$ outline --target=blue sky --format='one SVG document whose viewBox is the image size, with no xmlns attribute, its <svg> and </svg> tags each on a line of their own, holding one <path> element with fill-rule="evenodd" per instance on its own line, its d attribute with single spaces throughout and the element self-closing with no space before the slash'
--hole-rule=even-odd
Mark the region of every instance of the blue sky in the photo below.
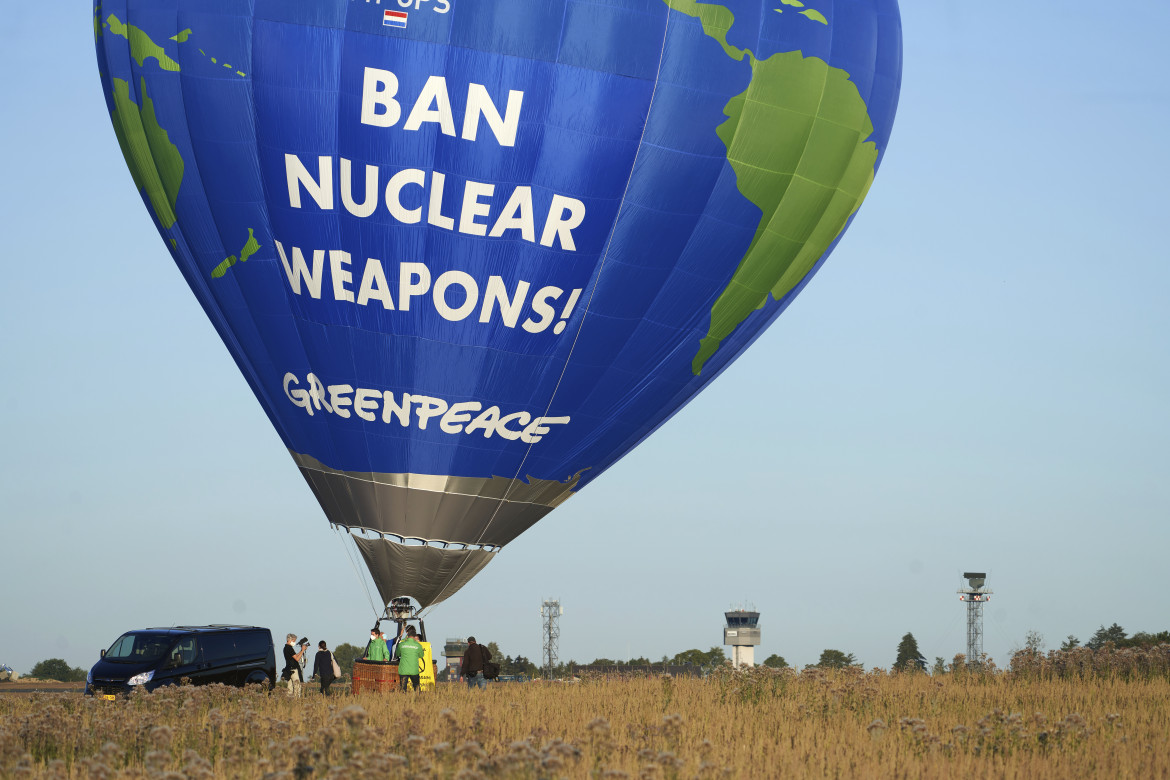
<svg viewBox="0 0 1170 780">
<path fill-rule="evenodd" d="M 662 655 L 720 644 L 723 609 L 748 601 L 762 612 L 760 658 L 777 652 L 796 666 L 814 662 L 825 647 L 854 653 L 867 667 L 891 665 L 900 636 L 913 632 L 924 655 L 951 657 L 965 648 L 964 611 L 955 594 L 963 570 L 987 570 L 996 595 L 986 609 L 985 649 L 999 663 L 1035 629 L 1052 645 L 1116 621 L 1129 631 L 1170 629 L 1158 589 L 1170 519 L 1170 256 L 1163 234 L 1167 210 L 1170 6 L 1047 1 L 998 7 L 948 1 L 902 3 L 905 49 L 901 103 L 890 146 L 870 196 L 832 258 L 778 322 L 725 374 L 645 444 L 507 548 L 478 578 L 428 618 L 431 638 L 472 634 L 534 659 L 539 656 L 541 598 L 562 598 L 561 659 Z M 0 38 L 5 97 L 0 142 L 7 151 L 0 195 L 5 243 L 0 312 L 0 660 L 24 672 L 48 656 L 86 667 L 125 628 L 178 623 L 248 622 L 336 643 L 362 641 L 374 613 L 348 556 L 155 234 L 121 159 L 101 96 L 88 9 L 29 3 L 8 9 Z"/>
</svg>

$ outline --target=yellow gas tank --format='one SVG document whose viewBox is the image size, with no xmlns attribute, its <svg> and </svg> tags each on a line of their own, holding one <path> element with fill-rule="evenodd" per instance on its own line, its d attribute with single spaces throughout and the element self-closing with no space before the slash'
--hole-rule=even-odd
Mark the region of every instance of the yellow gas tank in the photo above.
<svg viewBox="0 0 1170 780">
<path fill-rule="evenodd" d="M 421 642 L 424 652 L 421 662 L 423 667 L 420 671 L 420 687 L 422 691 L 429 691 L 434 689 L 436 682 L 436 676 L 431 646 L 429 642 Z"/>
</svg>

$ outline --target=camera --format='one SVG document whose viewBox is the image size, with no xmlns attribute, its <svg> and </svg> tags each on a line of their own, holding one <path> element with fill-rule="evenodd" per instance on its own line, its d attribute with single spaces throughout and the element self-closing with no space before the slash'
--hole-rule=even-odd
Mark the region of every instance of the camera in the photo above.
<svg viewBox="0 0 1170 780">
<path fill-rule="evenodd" d="M 298 645 L 302 646 L 306 646 L 310 644 L 309 640 L 305 637 L 302 637 L 299 641 Z"/>
</svg>

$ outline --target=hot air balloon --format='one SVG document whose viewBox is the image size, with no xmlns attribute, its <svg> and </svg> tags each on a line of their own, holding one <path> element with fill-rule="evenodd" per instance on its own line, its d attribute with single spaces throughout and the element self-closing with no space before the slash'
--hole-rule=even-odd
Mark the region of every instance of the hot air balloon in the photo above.
<svg viewBox="0 0 1170 780">
<path fill-rule="evenodd" d="M 380 0 L 100 0 L 92 16 L 101 80 L 117 141 L 158 232 L 333 525 L 351 534 L 384 602 L 410 597 L 426 608 L 453 595 L 511 541 L 606 470 L 716 377 L 786 308 L 836 246 L 868 191 L 889 139 L 900 87 L 901 33 L 896 0 Z"/>
</svg>

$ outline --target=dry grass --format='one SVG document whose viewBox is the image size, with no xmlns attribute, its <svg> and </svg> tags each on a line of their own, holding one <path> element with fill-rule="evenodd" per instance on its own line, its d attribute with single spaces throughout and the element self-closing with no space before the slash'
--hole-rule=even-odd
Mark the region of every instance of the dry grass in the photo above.
<svg viewBox="0 0 1170 780">
<path fill-rule="evenodd" d="M 7 778 L 322 778 L 584 778 L 801 777 L 884 778 L 1170 778 L 1170 679 L 1021 679 L 1009 674 L 932 678 L 919 674 L 785 672 L 757 669 L 745 674 L 721 673 L 709 679 L 584 680 L 578 683 L 499 684 L 481 692 L 446 684 L 431 694 L 290 699 L 283 695 L 221 688 L 176 688 L 111 703 L 58 694 L 0 698 L 0 776 Z"/>
</svg>

